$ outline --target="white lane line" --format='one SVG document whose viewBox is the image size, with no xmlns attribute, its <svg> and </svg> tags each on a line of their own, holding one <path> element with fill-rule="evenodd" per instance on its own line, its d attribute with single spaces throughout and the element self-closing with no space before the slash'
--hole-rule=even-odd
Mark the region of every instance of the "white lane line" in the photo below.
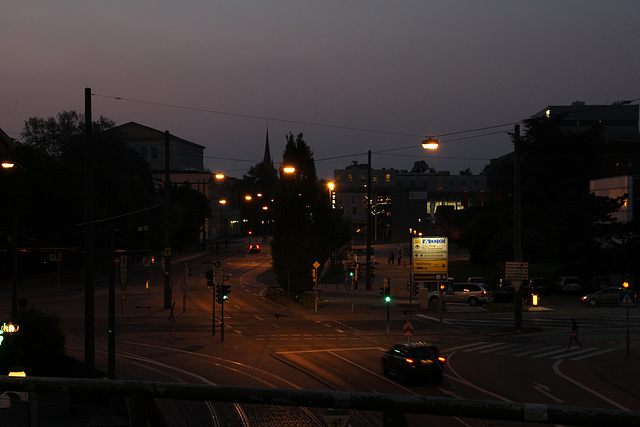
<svg viewBox="0 0 640 427">
<path fill-rule="evenodd" d="M 627 408 L 601 394 L 581 383 L 573 379 L 566 375 L 561 372 L 559 367 L 563 360 L 559 360 L 554 363 L 553 368 L 554 373 L 566 380 L 572 383 L 586 391 L 616 407 L 622 410 L 629 411 L 631 410 Z"/>
</svg>

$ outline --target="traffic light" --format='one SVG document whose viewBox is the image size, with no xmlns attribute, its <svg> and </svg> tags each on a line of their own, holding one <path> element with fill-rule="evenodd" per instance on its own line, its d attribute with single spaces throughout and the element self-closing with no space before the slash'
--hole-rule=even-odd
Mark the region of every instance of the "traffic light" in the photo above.
<svg viewBox="0 0 640 427">
<path fill-rule="evenodd" d="M 411 284 L 411 291 L 413 295 L 418 295 L 418 291 L 419 287 L 417 282 L 412 281 Z"/>
<path fill-rule="evenodd" d="M 229 294 L 231 290 L 231 286 L 229 285 L 216 285 L 216 301 L 220 304 L 222 304 L 224 300 L 228 299 L 228 294 Z"/>
<path fill-rule="evenodd" d="M 384 302 L 388 303 L 391 302 L 390 289 L 390 287 L 388 286 L 383 286 L 385 287 L 380 287 L 380 295 L 384 297 L 383 298 Z"/>
<path fill-rule="evenodd" d="M 349 267 L 348 272 L 349 277 L 352 278 L 353 278 L 355 273 L 354 274 L 354 270 L 353 267 Z"/>
<path fill-rule="evenodd" d="M 213 270 L 207 270 L 205 274 L 205 276 L 207 280 L 207 286 L 213 286 Z"/>
</svg>

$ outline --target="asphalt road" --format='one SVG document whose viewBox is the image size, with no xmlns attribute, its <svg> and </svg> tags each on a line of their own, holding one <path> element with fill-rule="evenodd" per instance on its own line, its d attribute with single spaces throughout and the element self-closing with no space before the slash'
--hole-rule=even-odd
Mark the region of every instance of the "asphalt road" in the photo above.
<svg viewBox="0 0 640 427">
<path fill-rule="evenodd" d="M 640 313 L 632 309 L 631 355 L 626 354 L 626 315 L 616 307 L 584 307 L 570 297 L 548 297 L 543 308 L 523 314 L 526 333 L 504 333 L 513 323 L 513 313 L 490 312 L 483 308 L 452 307 L 441 317 L 437 311 L 408 310 L 408 296 L 404 290 L 394 296 L 387 324 L 387 307 L 379 298 L 376 283 L 370 292 L 361 291 L 352 298 L 339 287 L 327 286 L 317 312 L 313 306 L 282 307 L 265 298 L 270 279 L 268 248 L 259 255 L 244 250 L 185 257 L 173 266 L 174 321 L 169 321 L 169 310 L 163 308 L 163 281 L 158 271 L 150 279 L 148 272 L 130 265 L 125 284 L 116 288 L 116 370 L 118 378 L 305 389 L 326 389 L 550 404 L 640 410 L 640 389 L 629 380 L 640 377 L 636 364 L 639 339 L 637 329 Z M 249 425 L 268 425 L 277 421 L 284 425 L 320 425 L 323 410 L 263 407 L 172 403 L 164 408 L 174 425 L 214 425 L 221 420 L 238 420 L 244 417 Z M 398 341 L 434 341 L 448 358 L 445 381 L 440 385 L 403 384 L 382 375 L 380 360 L 382 352 Z M 63 280 L 61 286 L 33 285 L 19 290 L 34 306 L 59 314 L 67 337 L 67 352 L 82 360 L 84 340 L 84 303 L 83 282 Z M 96 365 L 106 371 L 108 289 L 105 280 L 96 282 Z M 217 304 L 215 322 L 211 318 L 213 296 L 204 277 L 213 260 L 220 260 L 225 275 L 229 273 L 232 290 L 222 315 Z M 409 425 L 469 425 L 479 422 L 473 418 L 408 416 Z M 578 319 L 583 348 L 566 351 L 570 317 Z M 350 425 L 380 425 L 380 412 L 351 413 Z M 402 283 L 401 266 L 378 266 L 378 278 L 396 275 L 395 283 Z M 406 320 L 414 324 L 414 336 L 403 335 Z M 2 298 L 2 310 L 10 312 L 10 300 Z M 219 327 L 224 318 L 224 341 Z M 190 277 L 184 274 L 186 266 L 192 271 Z"/>
</svg>

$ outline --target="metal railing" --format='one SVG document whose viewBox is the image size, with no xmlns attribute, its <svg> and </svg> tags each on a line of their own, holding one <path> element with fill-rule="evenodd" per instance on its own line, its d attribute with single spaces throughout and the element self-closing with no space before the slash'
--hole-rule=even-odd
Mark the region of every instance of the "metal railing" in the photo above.
<svg viewBox="0 0 640 427">
<path fill-rule="evenodd" d="M 613 425 L 619 427 L 640 425 L 640 411 L 630 411 L 584 407 L 458 399 L 437 397 L 358 392 L 285 389 L 269 388 L 123 380 L 30 377 L 24 378 L 4 377 L 0 378 L 0 389 L 45 394 L 77 394 L 99 396 L 129 396 L 132 400 L 131 424 L 136 427 L 146 425 L 146 403 L 151 399 L 174 399 L 200 401 L 225 402 L 354 410 L 363 410 L 383 412 L 384 426 L 401 425 L 405 413 L 517 421 L 534 423 L 591 426 Z"/>
</svg>

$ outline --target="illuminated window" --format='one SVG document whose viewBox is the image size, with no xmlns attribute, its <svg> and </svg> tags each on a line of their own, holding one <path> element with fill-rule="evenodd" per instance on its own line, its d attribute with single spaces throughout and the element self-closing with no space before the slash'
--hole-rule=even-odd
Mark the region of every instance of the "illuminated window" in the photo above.
<svg viewBox="0 0 640 427">
<path fill-rule="evenodd" d="M 374 183 L 375 182 L 378 182 L 378 177 L 377 175 L 373 175 L 372 179 Z"/>
<path fill-rule="evenodd" d="M 341 175 L 339 174 L 335 174 L 335 181 L 338 182 L 340 181 Z"/>
<path fill-rule="evenodd" d="M 365 174 L 361 174 L 360 179 L 361 182 L 365 182 Z"/>
<path fill-rule="evenodd" d="M 348 174 L 348 182 L 352 182 L 353 180 L 353 176 L 352 174 Z"/>
<path fill-rule="evenodd" d="M 391 175 L 389 174 L 385 174 L 385 182 L 387 182 L 387 183 L 391 181 Z"/>
</svg>

